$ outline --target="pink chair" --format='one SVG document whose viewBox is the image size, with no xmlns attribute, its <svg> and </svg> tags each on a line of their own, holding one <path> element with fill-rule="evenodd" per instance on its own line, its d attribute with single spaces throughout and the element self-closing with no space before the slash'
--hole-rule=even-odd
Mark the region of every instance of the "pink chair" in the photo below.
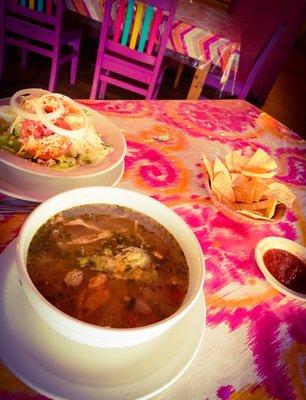
<svg viewBox="0 0 306 400">
<path fill-rule="evenodd" d="M 242 99 L 246 98 L 255 80 L 259 74 L 262 69 L 265 62 L 277 44 L 280 40 L 285 30 L 285 25 L 281 24 L 277 28 L 264 46 L 262 50 L 258 55 L 253 64 L 248 74 L 244 80 L 239 80 L 240 76 L 238 72 L 238 78 L 236 82 L 233 81 L 233 79 L 229 79 L 224 87 L 223 92 L 228 93 L 234 86 L 233 96 Z M 216 89 L 221 90 L 220 80 L 220 76 L 215 75 L 211 72 L 206 79 L 205 86 Z M 229 91 L 226 89 L 229 88 Z M 243 53 L 243 47 L 242 50 Z"/>
<path fill-rule="evenodd" d="M 177 7 L 177 1 L 169 0 L 143 0 L 139 2 L 119 0 L 113 21 L 111 16 L 114 0 L 105 0 L 104 16 L 100 36 L 99 46 L 90 98 L 96 98 L 99 90 L 99 96 L 103 99 L 107 84 L 112 84 L 137 93 L 144 96 L 148 99 L 155 98 L 157 94 L 163 73 L 161 65 L 165 49 Z"/>
<path fill-rule="evenodd" d="M 54 91 L 56 87 L 58 76 L 60 66 L 65 63 L 71 61 L 71 66 L 70 83 L 75 85 L 80 50 L 81 30 L 63 31 L 64 0 L 31 0 L 27 1 L 23 0 L 10 0 L 6 1 L 0 0 L 1 9 L 0 12 L 0 24 L 2 28 L 0 32 L 0 80 L 3 74 L 5 65 L 5 49 L 6 45 L 12 45 L 22 48 L 21 66 L 25 68 L 27 64 L 28 52 L 34 52 L 47 57 L 51 58 L 52 62 L 49 84 L 49 90 Z M 70 49 L 68 53 L 62 55 L 62 51 L 64 44 Z"/>
</svg>

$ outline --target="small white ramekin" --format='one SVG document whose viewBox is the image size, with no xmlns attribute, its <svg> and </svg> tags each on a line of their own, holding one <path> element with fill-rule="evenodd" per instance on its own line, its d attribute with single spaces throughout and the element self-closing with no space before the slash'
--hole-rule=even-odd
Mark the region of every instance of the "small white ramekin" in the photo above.
<svg viewBox="0 0 306 400">
<path fill-rule="evenodd" d="M 266 266 L 264 262 L 263 257 L 266 252 L 271 249 L 280 249 L 285 250 L 289 252 L 298 257 L 306 263 L 306 248 L 300 244 L 285 238 L 270 236 L 272 237 L 267 237 L 259 241 L 255 249 L 255 255 L 256 261 L 260 269 L 267 280 L 274 288 L 283 294 L 302 300 L 306 300 L 306 294 L 300 293 L 292 290 L 280 283 L 269 271 Z"/>
</svg>

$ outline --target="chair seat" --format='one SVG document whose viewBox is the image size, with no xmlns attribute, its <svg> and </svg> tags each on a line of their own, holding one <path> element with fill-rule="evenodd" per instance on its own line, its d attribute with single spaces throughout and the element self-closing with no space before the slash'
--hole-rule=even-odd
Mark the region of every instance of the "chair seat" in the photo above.
<svg viewBox="0 0 306 400">
<path fill-rule="evenodd" d="M 238 97 L 243 87 L 243 82 L 239 82 L 236 77 L 235 83 L 231 77 L 226 83 L 223 90 L 224 93 L 229 93 L 231 94 L 233 86 L 234 84 L 234 89 L 233 96 Z M 205 86 L 216 89 L 221 90 L 222 86 L 220 83 L 220 75 L 214 74 L 215 73 L 210 73 L 207 77 L 206 81 L 205 82 Z"/>
<path fill-rule="evenodd" d="M 104 54 L 103 60 L 101 64 L 101 68 L 122 75 L 126 76 L 132 79 L 136 79 L 148 84 L 150 83 L 153 71 L 152 68 L 138 65 L 134 62 L 128 61 L 108 54 Z"/>
<path fill-rule="evenodd" d="M 64 31 L 62 34 L 61 39 L 61 43 L 64 44 L 68 44 L 72 41 L 78 40 L 81 38 L 81 34 L 82 34 L 81 30 L 70 30 L 68 31 Z"/>
</svg>

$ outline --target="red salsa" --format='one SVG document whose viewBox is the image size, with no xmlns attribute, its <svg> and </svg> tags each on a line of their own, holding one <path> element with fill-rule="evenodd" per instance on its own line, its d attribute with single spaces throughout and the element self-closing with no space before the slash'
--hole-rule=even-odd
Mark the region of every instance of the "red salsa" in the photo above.
<svg viewBox="0 0 306 400">
<path fill-rule="evenodd" d="M 277 249 L 271 249 L 264 253 L 263 259 L 265 264 L 267 268 L 274 277 L 282 284 L 292 290 L 302 293 L 306 294 L 306 265 L 301 259 L 289 252 L 285 250 Z"/>
</svg>

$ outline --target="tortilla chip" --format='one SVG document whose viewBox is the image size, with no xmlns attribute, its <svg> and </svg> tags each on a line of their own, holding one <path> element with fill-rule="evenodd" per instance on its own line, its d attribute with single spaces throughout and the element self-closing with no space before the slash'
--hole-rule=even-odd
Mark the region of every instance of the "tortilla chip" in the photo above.
<svg viewBox="0 0 306 400">
<path fill-rule="evenodd" d="M 213 173 L 211 161 L 209 160 L 208 159 L 203 153 L 202 156 L 203 162 L 209 177 L 210 181 L 211 183 L 213 179 Z"/>
<path fill-rule="evenodd" d="M 267 218 L 270 219 L 274 216 L 275 212 L 275 209 L 277 205 L 277 201 L 272 199 L 266 199 L 268 200 L 264 200 L 250 204 L 246 204 L 242 203 L 236 204 L 237 209 L 241 211 L 243 210 L 245 211 L 249 211 L 253 212 L 254 211 L 261 214 L 262 215 Z"/>
<path fill-rule="evenodd" d="M 238 210 L 237 212 L 241 214 L 255 219 L 269 220 L 271 219 L 265 216 L 259 212 L 254 211 L 242 210 Z"/>
<path fill-rule="evenodd" d="M 243 175 L 242 175 L 239 173 L 231 173 L 232 186 L 236 186 L 240 184 L 241 180 L 244 179 Z"/>
<path fill-rule="evenodd" d="M 220 172 L 224 173 L 226 180 L 227 178 L 228 184 L 231 184 L 231 177 L 229 172 L 227 168 L 223 163 L 218 157 L 215 157 L 213 171 L 214 176 L 215 176 Z"/>
<path fill-rule="evenodd" d="M 217 192 L 219 195 L 223 196 L 229 200 L 234 203 L 235 199 L 233 189 L 231 185 L 231 181 L 229 181 L 225 173 L 223 172 L 218 172 L 214 177 L 211 186 L 213 192 Z"/>
<path fill-rule="evenodd" d="M 242 155 L 242 150 L 236 150 L 232 152 L 232 159 L 233 171 L 236 172 L 240 172 L 248 162 L 249 161 L 248 158 Z"/>
<path fill-rule="evenodd" d="M 217 200 L 228 208 L 234 211 L 236 210 L 235 203 L 230 200 L 220 193 L 213 187 L 212 190 L 213 195 L 214 195 Z"/>
<path fill-rule="evenodd" d="M 258 148 L 256 152 L 255 152 L 244 166 L 244 171 L 246 171 L 258 173 L 262 173 L 271 171 L 277 168 L 277 164 L 274 159 L 267 154 L 263 149 L 259 148 Z"/>
<path fill-rule="evenodd" d="M 268 200 L 263 200 L 258 202 L 254 202 L 250 204 L 240 203 L 236 203 L 236 207 L 240 210 L 244 210 L 255 211 L 263 210 L 272 208 L 275 209 L 277 203 L 278 202 L 272 199 L 266 199 Z"/>
<path fill-rule="evenodd" d="M 277 202 L 275 201 L 270 208 L 269 208 L 262 210 L 261 211 L 263 215 L 270 219 L 272 219 L 275 213 L 275 209 L 276 209 Z"/>
<path fill-rule="evenodd" d="M 242 175 L 241 174 L 241 178 L 237 179 L 237 180 L 234 187 L 233 187 L 235 199 L 235 202 L 244 203 L 250 204 L 254 202 L 254 199 L 255 185 L 253 181 Z"/>
<path fill-rule="evenodd" d="M 259 202 L 262 198 L 265 193 L 266 193 L 268 189 L 268 185 L 261 180 L 257 178 L 253 177 L 251 179 L 254 183 L 254 200 L 255 202 Z"/>
<path fill-rule="evenodd" d="M 268 189 L 265 195 L 267 197 L 285 205 L 289 208 L 291 207 L 296 197 L 295 196 L 289 189 L 286 185 L 276 182 L 275 182 L 268 185 Z"/>
<path fill-rule="evenodd" d="M 266 172 L 262 173 L 262 172 L 257 173 L 255 172 L 247 171 L 243 169 L 242 171 L 241 169 L 241 174 L 245 175 L 244 176 L 260 178 L 261 179 L 269 179 L 275 176 L 277 172 L 277 171 Z"/>
<path fill-rule="evenodd" d="M 232 162 L 232 153 L 233 152 L 229 153 L 225 156 L 225 161 L 227 169 L 231 172 L 235 171 L 234 170 L 234 168 Z"/>
<path fill-rule="evenodd" d="M 215 176 L 218 172 L 225 172 L 226 169 L 228 171 L 226 167 L 223 163 L 219 158 L 215 156 L 214 159 L 214 161 L 213 172 Z"/>
</svg>

